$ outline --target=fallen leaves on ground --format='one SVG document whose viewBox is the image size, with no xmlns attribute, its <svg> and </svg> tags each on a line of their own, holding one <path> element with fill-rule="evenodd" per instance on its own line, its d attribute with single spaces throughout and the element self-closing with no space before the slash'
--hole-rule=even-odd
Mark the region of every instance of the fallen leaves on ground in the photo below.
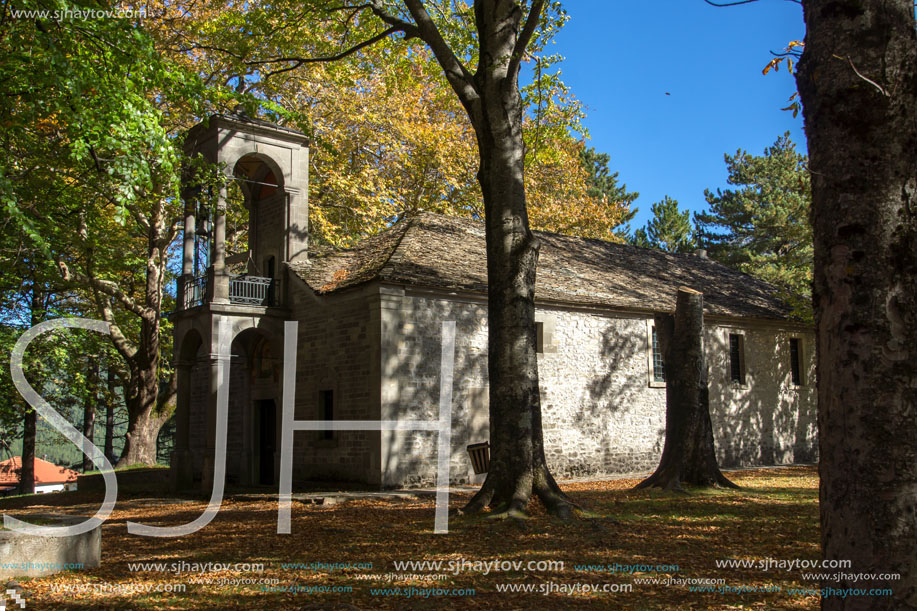
<svg viewBox="0 0 917 611">
<path fill-rule="evenodd" d="M 693 490 L 689 495 L 632 489 L 638 480 L 562 482 L 562 487 L 588 511 L 572 522 L 559 522 L 533 504 L 530 519 L 493 521 L 481 516 L 451 517 L 448 534 L 433 534 L 434 505 L 432 496 L 406 500 L 357 500 L 331 506 L 293 502 L 292 535 L 277 535 L 277 497 L 250 494 L 227 498 L 214 522 L 194 534 L 177 538 L 140 537 L 127 534 L 126 521 L 175 526 L 196 519 L 207 505 L 204 500 L 121 498 L 103 529 L 103 560 L 100 568 L 64 572 L 49 577 L 19 580 L 30 609 L 429 609 L 446 607 L 460 609 L 816 609 L 820 599 L 788 592 L 790 588 L 818 587 L 802 579 L 802 570 L 760 569 L 767 560 L 816 559 L 818 555 L 817 475 L 813 467 L 793 467 L 729 473 L 742 490 Z M 89 515 L 95 512 L 102 495 L 76 492 L 0 501 L 0 511 L 17 514 L 61 512 Z M 395 567 L 403 561 L 441 562 L 441 569 Z M 469 497 L 468 490 L 451 494 L 451 508 L 458 509 Z M 747 562 L 747 568 L 719 568 L 716 562 L 731 559 Z M 130 570 L 133 563 L 162 563 L 161 570 Z M 263 571 L 254 571 L 236 563 L 263 564 Z M 724 580 L 699 585 L 701 579 Z"/>
</svg>

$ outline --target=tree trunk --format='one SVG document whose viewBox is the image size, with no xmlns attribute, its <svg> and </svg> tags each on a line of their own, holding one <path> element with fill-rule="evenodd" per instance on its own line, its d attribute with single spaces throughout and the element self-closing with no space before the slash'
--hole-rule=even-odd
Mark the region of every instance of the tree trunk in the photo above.
<svg viewBox="0 0 917 611">
<path fill-rule="evenodd" d="M 159 229 L 159 216 L 154 214 L 151 218 L 148 248 L 145 296 L 146 314 L 141 317 L 141 328 L 136 353 L 126 357 L 130 367 L 129 389 L 126 404 L 128 415 L 128 428 L 125 438 L 125 444 L 117 466 L 122 467 L 137 464 L 154 465 L 158 462 L 156 445 L 159 431 L 171 413 L 168 402 L 170 392 L 161 392 L 160 379 L 160 350 L 162 279 L 165 267 L 163 256 L 163 243 L 168 244 L 161 236 Z M 174 373 L 169 387 L 174 391 Z"/>
<path fill-rule="evenodd" d="M 573 504 L 558 487 L 547 466 L 544 451 L 536 345 L 534 290 L 539 244 L 529 228 L 523 177 L 524 144 L 522 134 L 522 102 L 518 86 L 518 71 L 509 63 L 520 31 L 521 12 L 506 2 L 475 3 L 475 14 L 481 50 L 478 69 L 475 78 L 480 101 L 469 112 L 476 135 L 480 154 L 478 177 L 482 190 L 485 211 L 488 291 L 488 365 L 491 457 L 490 470 L 481 489 L 464 508 L 465 512 L 481 511 L 486 505 L 510 516 L 523 515 L 533 492 L 553 515 L 569 518 Z"/>
<path fill-rule="evenodd" d="M 666 433 L 664 449 L 659 465 L 653 474 L 635 488 L 657 487 L 667 490 L 682 490 L 682 482 L 698 486 L 716 486 L 738 488 L 720 472 L 716 457 L 709 407 L 708 372 L 704 352 L 703 294 L 690 288 L 680 287 L 677 294 L 675 315 L 657 314 L 655 318 L 656 332 L 663 355 L 666 386 Z"/>
<path fill-rule="evenodd" d="M 158 367 L 140 366 L 135 368 L 133 362 L 127 401 L 128 423 L 124 446 L 116 467 L 123 467 L 138 464 L 155 465 L 157 460 L 157 450 L 156 445 L 159 431 L 171 414 L 171 410 L 165 405 L 167 397 L 160 393 L 159 382 L 157 378 Z"/>
<path fill-rule="evenodd" d="M 106 374 L 107 382 L 106 408 L 104 450 L 104 454 L 113 465 L 115 460 L 113 445 L 114 433 L 114 423 L 115 401 L 116 397 L 113 367 L 109 361 Z"/>
<path fill-rule="evenodd" d="M 917 41 L 913 1 L 803 0 L 807 32 L 797 80 L 804 111 L 812 177 L 815 260 L 813 299 L 816 317 L 820 462 L 819 466 L 822 555 L 825 560 L 849 560 L 853 564 L 836 579 L 823 582 L 823 588 L 892 588 L 892 596 L 823 597 L 823 609 L 917 609 L 917 373 L 917 87 Z M 900 573 L 900 580 L 848 580 L 843 575 Z"/>
<path fill-rule="evenodd" d="M 125 443 L 116 467 L 124 467 L 138 464 L 155 465 L 157 457 L 156 444 L 159 430 L 166 419 L 158 408 L 161 399 L 158 373 L 158 349 L 159 333 L 158 326 L 144 321 L 140 346 L 141 351 L 131 359 L 126 406 L 128 414 L 128 427 L 125 437 Z"/>
<path fill-rule="evenodd" d="M 125 444 L 120 458 L 116 467 L 122 467 L 140 464 L 149 465 L 157 464 L 157 450 L 156 445 L 159 432 L 165 420 L 154 415 L 147 411 L 137 411 L 129 415 L 128 428 L 125 437 Z"/>
<path fill-rule="evenodd" d="M 98 383 L 99 371 L 98 360 L 94 357 L 89 357 L 89 372 L 87 378 L 87 389 L 84 397 L 83 410 L 83 435 L 89 440 L 94 442 L 96 407 L 96 402 L 98 399 Z M 82 469 L 84 473 L 93 469 L 94 465 L 89 456 L 84 454 L 83 456 Z"/>
<path fill-rule="evenodd" d="M 35 491 L 35 484 L 34 467 L 36 444 L 37 412 L 31 406 L 27 406 L 23 424 L 21 467 L 19 490 L 20 494 L 33 494 Z"/>
<path fill-rule="evenodd" d="M 34 467 L 36 452 L 37 418 L 37 411 L 31 406 L 26 406 L 26 411 L 24 416 L 20 481 L 20 494 L 33 494 L 35 490 L 35 476 Z M 45 297 L 43 291 L 38 287 L 33 275 L 32 282 L 30 308 L 30 324 L 33 328 L 45 319 Z"/>
<path fill-rule="evenodd" d="M 528 226 L 521 180 L 521 166 L 516 173 L 505 167 L 492 168 L 489 156 L 482 155 L 482 166 L 479 176 L 485 201 L 488 274 L 488 324 L 489 358 L 488 362 L 491 460 L 489 473 L 481 489 L 463 510 L 470 513 L 489 506 L 509 515 L 522 515 L 534 492 L 552 514 L 569 517 L 571 502 L 560 490 L 548 469 L 544 453 L 534 315 L 534 284 L 539 245 Z M 504 159 L 511 156 L 497 154 Z"/>
</svg>

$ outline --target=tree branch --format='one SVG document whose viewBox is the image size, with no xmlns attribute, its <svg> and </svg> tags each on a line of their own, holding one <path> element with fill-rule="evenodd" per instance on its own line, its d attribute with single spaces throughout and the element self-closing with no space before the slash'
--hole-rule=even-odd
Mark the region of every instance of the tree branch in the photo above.
<svg viewBox="0 0 917 611">
<path fill-rule="evenodd" d="M 419 37 L 419 31 L 415 25 L 395 17 L 386 12 L 375 2 L 368 2 L 363 4 L 351 5 L 342 5 L 329 8 L 327 12 L 346 11 L 352 11 L 347 20 L 349 22 L 358 11 L 369 9 L 381 20 L 389 26 L 387 29 L 363 41 L 334 54 L 316 57 L 304 57 L 294 56 L 257 60 L 242 61 L 245 66 L 259 66 L 279 63 L 292 62 L 292 65 L 266 73 L 264 78 L 294 70 L 305 64 L 336 61 L 347 57 L 397 32 L 403 32 L 406 40 Z M 200 46 L 197 48 L 208 48 L 226 53 L 238 59 L 243 59 L 239 55 L 222 48 Z"/>
<path fill-rule="evenodd" d="M 163 245 L 160 246 L 164 251 L 178 235 L 184 225 L 184 218 L 176 218 L 168 227 L 163 238 Z"/>
<path fill-rule="evenodd" d="M 98 173 L 104 173 L 104 169 L 100 160 L 93 146 L 90 145 L 88 150 L 94 162 L 95 168 Z"/>
<path fill-rule="evenodd" d="M 392 26 L 368 39 L 349 48 L 341 52 L 331 55 L 310 58 L 296 57 L 289 57 L 275 58 L 264 60 L 254 60 L 243 62 L 249 66 L 256 66 L 275 63 L 294 62 L 294 64 L 285 68 L 272 71 L 265 74 L 265 78 L 273 75 L 291 71 L 305 64 L 323 62 L 333 62 L 344 58 L 389 36 L 392 34 L 402 30 L 398 27 Z"/>
<path fill-rule="evenodd" d="M 110 305 L 96 295 L 97 306 L 104 321 L 108 323 L 110 328 L 109 333 L 116 350 L 130 364 L 137 354 L 138 350 L 123 334 L 118 326 L 114 321 L 114 317 Z"/>
<path fill-rule="evenodd" d="M 202 50 L 207 51 L 215 51 L 240 60 L 244 57 L 227 49 L 210 45 L 192 44 L 185 49 L 180 47 L 174 48 L 172 50 L 181 52 L 186 51 Z"/>
<path fill-rule="evenodd" d="M 734 6 L 752 3 L 759 0 L 739 0 L 731 2 L 718 3 L 710 0 L 703 0 L 708 4 L 712 6 L 719 7 L 725 7 Z"/>
<path fill-rule="evenodd" d="M 473 76 L 457 57 L 443 38 L 437 27 L 424 6 L 422 0 L 403 0 L 417 25 L 418 36 L 430 47 L 443 70 L 450 84 L 462 103 L 473 119 L 480 113 L 477 109 L 480 98 Z"/>
<path fill-rule="evenodd" d="M 408 38 L 412 38 L 419 37 L 419 32 L 416 25 L 396 17 L 385 11 L 379 4 L 378 0 L 373 0 L 362 6 L 371 9 L 374 15 L 385 23 L 393 27 L 397 27 L 399 30 L 404 31 Z"/>
<path fill-rule="evenodd" d="M 544 0 L 535 0 L 530 8 L 528 17 L 516 41 L 508 68 L 508 74 L 511 78 L 515 79 L 520 66 L 521 60 L 537 28 L 544 5 Z"/>
<path fill-rule="evenodd" d="M 137 205 L 128 204 L 124 206 L 144 233 L 148 233 L 151 229 L 150 220 L 141 210 Z M 117 207 L 121 205 L 116 199 L 107 194 L 101 194 L 113 205 Z M 143 194 L 138 193 L 138 197 Z"/>
<path fill-rule="evenodd" d="M 712 6 L 719 7 L 727 7 L 740 5 L 752 3 L 759 0 L 739 0 L 728 2 L 724 2 L 720 3 L 709 0 L 703 0 L 708 4 Z M 791 2 L 798 4 L 802 4 L 802 0 L 785 0 Z"/>
<path fill-rule="evenodd" d="M 173 372 L 169 379 L 165 388 L 160 387 L 157 397 L 156 407 L 153 414 L 164 422 L 170 417 L 174 410 L 165 410 L 167 406 L 175 401 L 177 394 L 177 375 Z"/>
<path fill-rule="evenodd" d="M 84 275 L 78 272 L 72 272 L 63 260 L 58 259 L 57 264 L 64 282 L 75 282 L 87 285 L 93 290 L 109 296 L 119 301 L 128 310 L 144 319 L 149 319 L 155 316 L 155 312 L 148 308 L 143 307 L 138 304 L 119 288 L 114 282 L 100 279 Z"/>
</svg>

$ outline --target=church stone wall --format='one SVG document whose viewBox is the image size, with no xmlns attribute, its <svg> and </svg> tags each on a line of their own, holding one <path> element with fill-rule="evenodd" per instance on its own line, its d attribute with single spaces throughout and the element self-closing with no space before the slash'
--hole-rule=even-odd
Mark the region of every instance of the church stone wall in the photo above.
<svg viewBox="0 0 917 611">
<path fill-rule="evenodd" d="M 665 387 L 651 381 L 649 351 L 651 316 L 539 306 L 535 319 L 543 327 L 539 365 L 546 455 L 553 472 L 560 477 L 642 472 L 655 469 L 663 448 L 665 428 Z M 705 343 L 710 373 L 711 414 L 719 458 L 723 467 L 815 461 L 814 337 L 809 331 L 773 323 L 710 319 L 707 324 Z M 456 320 L 456 347 L 453 391 L 451 476 L 453 483 L 478 482 L 483 476 L 474 476 L 465 449 L 467 444 L 488 440 L 486 303 L 482 300 L 415 291 L 392 293 L 382 305 L 382 417 L 436 420 L 438 408 L 441 322 Z M 432 432 L 390 433 L 383 440 L 383 486 L 432 484 L 436 462 L 436 436 Z M 730 381 L 729 333 L 743 335 L 745 385 Z M 801 338 L 804 385 L 795 388 L 790 381 L 789 338 Z"/>
<path fill-rule="evenodd" d="M 813 332 L 760 324 L 742 326 L 724 321 L 707 331 L 705 345 L 710 372 L 710 393 L 711 415 L 719 460 L 723 466 L 743 466 L 813 462 L 817 461 L 815 363 Z M 746 368 L 744 385 L 731 381 L 729 361 L 729 334 L 742 335 L 745 346 Z M 790 369 L 790 338 L 799 338 L 801 386 L 792 385 Z"/>
<path fill-rule="evenodd" d="M 442 322 L 448 320 L 456 321 L 452 413 L 452 451 L 450 459 L 451 481 L 457 484 L 482 481 L 482 477 L 475 480 L 465 449 L 468 444 L 488 440 L 487 391 L 487 343 L 486 306 L 480 303 L 419 297 L 405 297 L 403 291 L 396 290 L 388 294 L 382 305 L 382 419 L 422 420 L 435 421 L 439 418 Z M 424 485 L 434 483 L 437 464 L 437 433 L 425 431 L 399 432 L 383 432 L 382 477 L 384 486 Z"/>
<path fill-rule="evenodd" d="M 378 294 L 371 288 L 358 289 L 323 300 L 314 298 L 308 290 L 294 284 L 292 296 L 294 315 L 298 322 L 295 416 L 296 420 L 324 420 L 321 392 L 331 391 L 333 399 L 333 420 L 379 420 L 379 317 Z M 299 431 L 294 433 L 293 482 L 323 480 L 350 481 L 380 484 L 379 431 L 338 431 L 328 440 L 319 431 Z"/>
</svg>

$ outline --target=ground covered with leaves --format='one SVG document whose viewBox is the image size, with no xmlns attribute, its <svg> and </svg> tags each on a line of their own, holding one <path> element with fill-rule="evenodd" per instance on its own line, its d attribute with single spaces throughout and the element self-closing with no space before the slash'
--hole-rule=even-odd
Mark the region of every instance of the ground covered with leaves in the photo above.
<svg viewBox="0 0 917 611">
<path fill-rule="evenodd" d="M 742 490 L 704 490 L 683 494 L 631 489 L 638 480 L 562 483 L 562 487 L 587 511 L 572 522 L 558 522 L 534 506 L 531 519 L 494 521 L 481 517 L 451 517 L 448 534 L 433 534 L 434 502 L 429 496 L 405 500 L 356 500 L 331 506 L 293 502 L 292 535 L 277 535 L 277 498 L 248 494 L 228 497 L 215 521 L 195 534 L 177 538 L 129 536 L 124 522 L 133 521 L 165 526 L 190 522 L 207 506 L 204 500 L 122 497 L 103 529 L 103 560 L 100 568 L 68 571 L 48 577 L 18 580 L 29 609 L 432 609 L 731 609 L 752 608 L 817 609 L 816 583 L 804 579 L 805 569 L 785 569 L 790 561 L 818 559 L 818 483 L 815 468 L 797 467 L 728 473 Z M 102 495 L 75 492 L 0 500 L 0 512 L 93 514 Z M 459 508 L 471 493 L 467 489 L 451 496 L 452 508 Z"/>
</svg>

